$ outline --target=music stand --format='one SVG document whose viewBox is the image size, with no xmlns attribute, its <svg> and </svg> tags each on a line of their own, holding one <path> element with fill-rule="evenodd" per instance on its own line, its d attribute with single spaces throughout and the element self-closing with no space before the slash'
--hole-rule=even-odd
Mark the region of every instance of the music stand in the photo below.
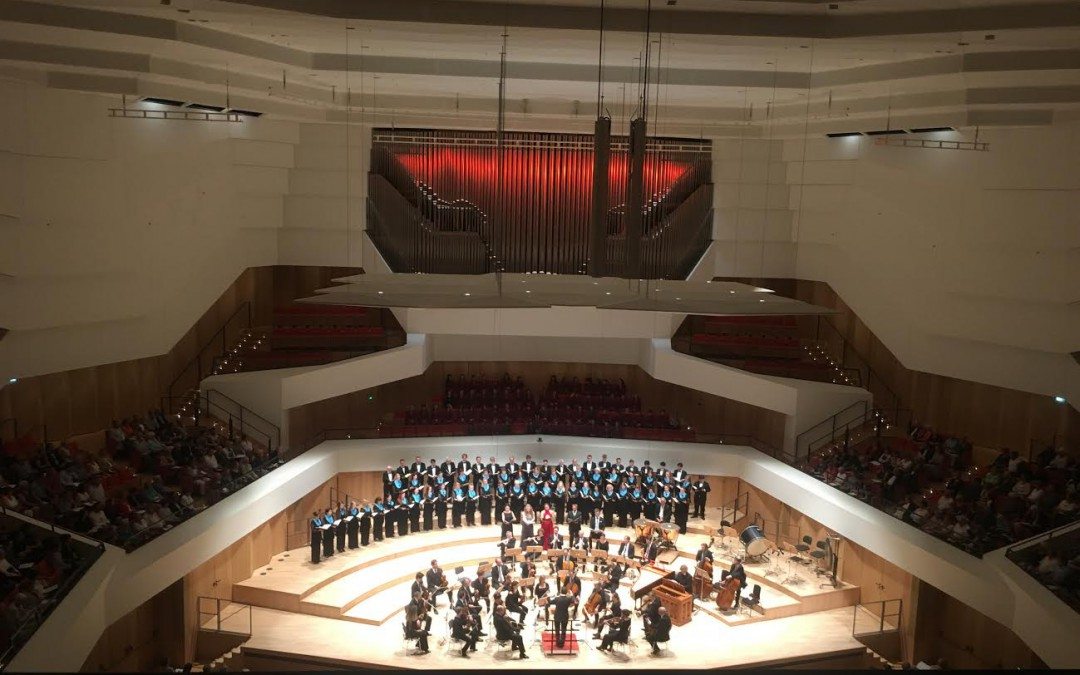
<svg viewBox="0 0 1080 675">
<path fill-rule="evenodd" d="M 504 552 L 503 556 L 504 560 L 509 559 L 517 562 L 517 557 L 521 554 L 522 550 L 521 548 L 507 548 Z"/>
<path fill-rule="evenodd" d="M 819 589 L 828 586 L 836 589 L 840 584 L 837 576 L 839 553 L 839 547 L 842 539 L 836 533 L 827 532 L 825 541 L 827 553 L 830 557 L 830 570 L 828 573 L 828 580 L 819 584 Z"/>
</svg>

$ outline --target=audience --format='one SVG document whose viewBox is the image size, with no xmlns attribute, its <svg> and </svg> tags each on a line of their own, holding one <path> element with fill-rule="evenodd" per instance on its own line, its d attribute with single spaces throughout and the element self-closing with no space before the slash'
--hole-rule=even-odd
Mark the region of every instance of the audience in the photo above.
<svg viewBox="0 0 1080 675">
<path fill-rule="evenodd" d="M 73 540 L 69 534 L 58 534 L 10 516 L 0 516 L 0 645 L 18 648 L 26 641 L 71 586 L 97 558 L 103 550 Z"/>
<path fill-rule="evenodd" d="M 0 442 L 0 505 L 40 520 L 51 522 L 109 543 L 134 548 L 271 470 L 281 461 L 247 437 L 229 433 L 221 423 L 183 425 L 179 418 L 153 409 L 146 416 L 114 421 L 105 432 L 105 450 L 96 454 L 82 451 L 73 443 Z"/>
<path fill-rule="evenodd" d="M 916 426 L 907 438 L 876 438 L 844 448 L 841 442 L 813 455 L 803 468 L 833 486 L 889 512 L 908 523 L 976 555 L 1019 541 L 1075 520 L 1078 516 L 1076 493 L 1080 467 L 1064 448 L 1047 448 L 1028 461 L 1014 451 L 1003 450 L 989 466 L 979 467 L 972 465 L 970 440 L 935 433 L 931 428 Z"/>
</svg>

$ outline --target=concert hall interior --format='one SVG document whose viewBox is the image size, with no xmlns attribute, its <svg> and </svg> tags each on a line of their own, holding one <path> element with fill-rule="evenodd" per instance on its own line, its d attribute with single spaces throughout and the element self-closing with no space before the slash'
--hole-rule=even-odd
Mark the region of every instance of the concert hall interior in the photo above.
<svg viewBox="0 0 1080 675">
<path fill-rule="evenodd" d="M 200 672 L 385 669 L 1080 669 L 1080 7 L 1070 0 L 6 0 L 0 1 L 0 669 L 15 672 Z"/>
</svg>

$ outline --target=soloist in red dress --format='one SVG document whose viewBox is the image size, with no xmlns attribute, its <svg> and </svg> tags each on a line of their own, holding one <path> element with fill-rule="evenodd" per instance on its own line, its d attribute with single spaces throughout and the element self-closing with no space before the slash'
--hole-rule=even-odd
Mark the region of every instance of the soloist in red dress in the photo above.
<svg viewBox="0 0 1080 675">
<path fill-rule="evenodd" d="M 541 542 L 544 550 L 550 549 L 553 540 L 554 532 L 554 512 L 546 508 L 542 512 L 540 517 L 541 533 Z"/>
</svg>

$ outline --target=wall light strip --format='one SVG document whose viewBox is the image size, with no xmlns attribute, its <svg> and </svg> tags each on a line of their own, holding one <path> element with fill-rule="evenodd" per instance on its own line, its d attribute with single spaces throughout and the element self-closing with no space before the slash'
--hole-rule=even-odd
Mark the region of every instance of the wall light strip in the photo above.
<svg viewBox="0 0 1080 675">
<path fill-rule="evenodd" d="M 208 122 L 241 122 L 243 114 L 235 112 L 223 112 L 197 111 L 189 109 L 173 110 L 157 110 L 126 108 L 109 108 L 109 117 L 139 119 L 180 120 Z"/>
</svg>

